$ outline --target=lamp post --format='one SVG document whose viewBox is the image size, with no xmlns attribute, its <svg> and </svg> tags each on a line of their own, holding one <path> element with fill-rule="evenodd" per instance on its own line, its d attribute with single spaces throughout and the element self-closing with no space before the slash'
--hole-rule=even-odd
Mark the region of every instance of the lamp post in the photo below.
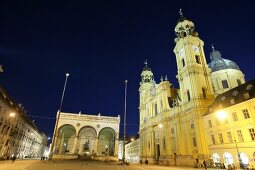
<svg viewBox="0 0 255 170">
<path fill-rule="evenodd" d="M 126 102 L 127 98 L 127 86 L 128 80 L 125 80 L 125 99 L 124 114 L 124 132 L 123 147 L 123 156 L 122 161 L 125 162 L 125 146 L 126 132 L 126 106 L 127 100 Z"/>
<path fill-rule="evenodd" d="M 57 116 L 56 122 L 53 135 L 51 149 L 50 147 L 50 152 L 49 159 L 52 159 L 53 154 L 53 150 L 55 143 L 56 136 L 57 130 L 56 128 L 58 127 L 59 117 L 61 112 L 64 96 L 66 87 L 68 78 L 70 74 L 68 73 L 66 73 L 66 77 L 63 90 L 60 104 L 59 109 Z"/>
<path fill-rule="evenodd" d="M 238 160 L 240 168 L 243 168 L 243 164 L 241 159 L 239 149 L 237 145 L 236 138 L 235 140 L 235 135 L 233 134 L 234 141 L 235 143 L 235 147 L 237 151 Z M 216 113 L 217 114 L 217 118 L 221 120 L 223 120 L 227 119 L 227 113 L 224 111 L 221 110 Z M 230 119 L 230 127 L 232 130 L 233 125 L 232 127 L 232 123 Z"/>
</svg>

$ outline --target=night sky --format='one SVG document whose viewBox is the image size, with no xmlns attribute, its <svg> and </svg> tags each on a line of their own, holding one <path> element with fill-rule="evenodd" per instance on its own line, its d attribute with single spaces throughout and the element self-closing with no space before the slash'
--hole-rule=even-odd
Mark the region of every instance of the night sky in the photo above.
<svg viewBox="0 0 255 170">
<path fill-rule="evenodd" d="M 124 101 L 125 79 L 128 79 L 127 102 L 127 135 L 136 135 L 139 127 L 139 90 L 140 75 L 146 59 L 154 74 L 156 82 L 160 82 L 160 75 L 167 76 L 174 85 L 178 87 L 176 76 L 177 72 L 175 57 L 173 52 L 175 35 L 174 29 L 179 16 L 178 12 L 181 7 L 185 16 L 193 21 L 201 39 L 205 42 L 204 46 L 207 62 L 210 62 L 209 54 L 211 50 L 211 44 L 222 53 L 222 57 L 235 61 L 246 76 L 246 81 L 255 78 L 254 66 L 255 32 L 255 16 L 254 7 L 251 0 L 233 1 L 202 1 L 144 0 L 124 0 L 114 1 L 110 0 L 73 1 L 47 1 L 43 0 L 23 1 L 13 1 L 8 0 L 0 2 L 0 64 L 3 65 L 4 72 L 0 74 L 0 83 L 17 103 L 21 103 L 38 126 L 39 130 L 45 132 L 47 136 L 52 136 L 56 113 L 59 107 L 66 73 L 70 73 L 65 94 L 62 111 L 97 115 L 100 111 L 101 115 L 115 116 L 120 115 L 123 119 L 124 109 Z M 121 137 L 123 133 L 123 122 L 121 122 Z"/>
</svg>

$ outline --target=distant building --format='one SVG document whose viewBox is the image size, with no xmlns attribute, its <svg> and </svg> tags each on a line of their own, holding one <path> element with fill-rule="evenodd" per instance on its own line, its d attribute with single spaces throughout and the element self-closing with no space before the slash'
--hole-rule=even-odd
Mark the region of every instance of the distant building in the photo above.
<svg viewBox="0 0 255 170">
<path fill-rule="evenodd" d="M 118 149 L 118 159 L 121 160 L 123 159 L 123 145 L 124 141 L 123 140 L 119 140 Z"/>
<path fill-rule="evenodd" d="M 45 141 L 43 140 L 45 135 L 42 135 L 37 128 L 34 122 L 29 119 L 26 114 L 22 105 L 20 104 L 16 104 L 13 100 L 1 86 L 0 88 L 0 157 L 5 158 L 10 157 L 14 155 L 18 158 L 31 157 L 38 157 L 42 156 L 42 151 L 46 145 Z"/>
<path fill-rule="evenodd" d="M 138 163 L 140 159 L 140 142 L 139 142 L 140 140 L 138 139 L 134 139 L 136 140 L 131 141 L 125 145 L 125 157 L 128 163 L 129 162 Z"/>
<path fill-rule="evenodd" d="M 58 112 L 56 116 L 59 116 L 59 122 L 55 126 L 54 134 L 53 138 L 53 158 L 73 159 L 79 157 L 77 156 L 89 155 L 106 156 L 104 155 L 112 156 L 117 158 L 118 154 L 119 127 L 120 122 L 120 118 L 118 115 L 117 117 L 101 116 L 100 114 L 96 115 L 90 115 L 79 113 L 70 113 Z"/>
</svg>

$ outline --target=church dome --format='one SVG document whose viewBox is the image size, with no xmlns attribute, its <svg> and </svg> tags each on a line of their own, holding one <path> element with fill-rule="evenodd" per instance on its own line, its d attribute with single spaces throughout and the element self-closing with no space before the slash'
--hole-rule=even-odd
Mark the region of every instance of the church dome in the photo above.
<svg viewBox="0 0 255 170">
<path fill-rule="evenodd" d="M 212 72 L 218 71 L 220 70 L 231 69 L 240 70 L 238 65 L 233 61 L 226 59 L 225 59 L 221 57 L 221 53 L 218 51 L 214 49 L 214 47 L 211 48 L 214 50 L 210 53 L 210 57 L 211 61 L 208 65 L 212 70 Z"/>
</svg>

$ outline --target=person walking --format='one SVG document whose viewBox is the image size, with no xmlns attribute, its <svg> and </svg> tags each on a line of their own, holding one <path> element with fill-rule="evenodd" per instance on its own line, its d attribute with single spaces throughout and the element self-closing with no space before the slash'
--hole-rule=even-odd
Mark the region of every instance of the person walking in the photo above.
<svg viewBox="0 0 255 170">
<path fill-rule="evenodd" d="M 13 164 L 16 159 L 16 156 L 14 154 L 12 158 L 12 162 Z"/>
<path fill-rule="evenodd" d="M 204 159 L 203 164 L 205 169 L 207 169 L 207 165 L 205 160 Z"/>
</svg>

